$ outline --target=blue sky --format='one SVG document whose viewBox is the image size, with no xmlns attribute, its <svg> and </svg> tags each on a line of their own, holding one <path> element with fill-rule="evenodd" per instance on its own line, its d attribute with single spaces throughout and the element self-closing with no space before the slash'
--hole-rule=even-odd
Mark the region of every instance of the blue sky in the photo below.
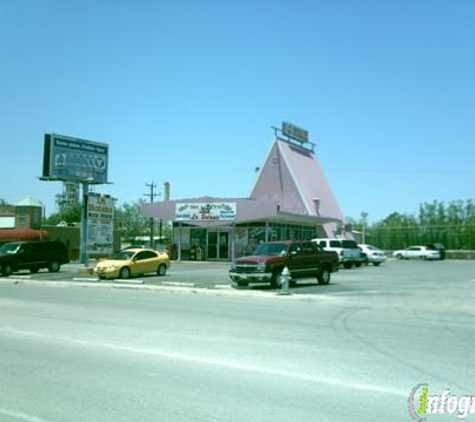
<svg viewBox="0 0 475 422">
<path fill-rule="evenodd" d="M 317 146 L 316 152 L 344 215 L 357 218 L 364 209 L 372 222 L 395 212 L 416 213 L 421 202 L 474 199 L 475 117 L 475 2 L 470 0 L 359 0 L 254 0 L 248 1 L 146 0 L 0 0 L 0 140 L 1 144 L 0 197 L 15 203 L 28 194 L 45 202 L 47 215 L 55 210 L 54 196 L 61 191 L 61 183 L 38 181 L 42 171 L 43 135 L 52 132 L 110 144 L 109 184 L 95 190 L 114 195 L 120 204 L 144 198 L 146 183 L 170 181 L 172 198 L 209 196 L 248 197 L 256 177 L 255 168 L 263 163 L 273 139 L 272 126 L 287 120 L 307 129 Z"/>
</svg>

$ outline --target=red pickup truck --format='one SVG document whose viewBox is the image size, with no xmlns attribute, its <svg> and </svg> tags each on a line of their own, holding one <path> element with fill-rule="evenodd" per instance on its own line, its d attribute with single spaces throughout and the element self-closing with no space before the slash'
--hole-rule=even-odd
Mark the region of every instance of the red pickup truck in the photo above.
<svg viewBox="0 0 475 422">
<path fill-rule="evenodd" d="M 301 278 L 316 277 L 319 284 L 329 284 L 332 272 L 338 271 L 339 262 L 337 253 L 324 250 L 312 241 L 278 241 L 260 244 L 253 255 L 239 258 L 234 261 L 229 271 L 229 275 L 232 281 L 236 282 L 238 286 L 247 286 L 251 283 L 269 283 L 273 288 L 280 287 L 280 276 L 285 266 L 289 269 L 292 280 Z"/>
</svg>

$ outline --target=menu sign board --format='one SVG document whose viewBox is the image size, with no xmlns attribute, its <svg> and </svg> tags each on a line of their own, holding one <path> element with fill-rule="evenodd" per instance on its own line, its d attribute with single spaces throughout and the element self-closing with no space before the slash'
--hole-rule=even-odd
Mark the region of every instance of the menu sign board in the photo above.
<svg viewBox="0 0 475 422">
<path fill-rule="evenodd" d="M 114 202 L 112 197 L 108 196 L 103 196 L 95 194 L 89 194 L 87 200 L 88 231 L 87 240 L 87 250 L 89 254 L 109 254 L 113 253 L 113 228 Z"/>
</svg>

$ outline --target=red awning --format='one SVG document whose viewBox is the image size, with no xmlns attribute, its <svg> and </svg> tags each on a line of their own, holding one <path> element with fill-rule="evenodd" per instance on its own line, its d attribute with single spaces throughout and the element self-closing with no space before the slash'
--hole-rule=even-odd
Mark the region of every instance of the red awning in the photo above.
<svg viewBox="0 0 475 422">
<path fill-rule="evenodd" d="M 38 240 L 42 239 L 49 238 L 49 232 L 45 230 L 37 230 L 26 228 L 15 228 L 13 229 L 0 229 L 0 243 L 4 243 L 16 241 L 33 240 Z"/>
</svg>

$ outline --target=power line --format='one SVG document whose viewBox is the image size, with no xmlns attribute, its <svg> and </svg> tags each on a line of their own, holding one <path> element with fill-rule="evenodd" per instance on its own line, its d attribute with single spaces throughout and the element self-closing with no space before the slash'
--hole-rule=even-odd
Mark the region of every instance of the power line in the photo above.
<svg viewBox="0 0 475 422">
<path fill-rule="evenodd" d="M 149 193 L 146 193 L 143 195 L 149 198 L 151 203 L 154 203 L 155 193 L 154 189 L 158 186 L 157 185 L 156 183 L 152 181 L 151 183 L 145 183 L 145 186 L 151 189 Z"/>
<path fill-rule="evenodd" d="M 146 187 L 150 188 L 150 192 L 143 195 L 149 198 L 151 203 L 154 203 L 155 193 L 154 189 L 158 186 L 153 181 L 150 183 L 145 183 Z M 150 246 L 152 249 L 154 246 L 154 221 L 153 217 L 150 217 Z"/>
</svg>

